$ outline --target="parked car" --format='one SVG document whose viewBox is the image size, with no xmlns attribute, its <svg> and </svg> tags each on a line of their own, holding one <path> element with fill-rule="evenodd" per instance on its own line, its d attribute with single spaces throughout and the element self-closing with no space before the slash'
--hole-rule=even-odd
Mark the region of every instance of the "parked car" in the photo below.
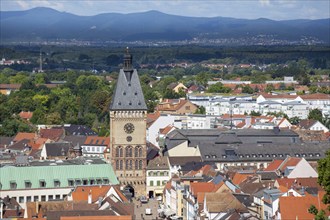
<svg viewBox="0 0 330 220">
<path fill-rule="evenodd" d="M 141 203 L 148 203 L 148 198 L 145 196 L 141 196 L 140 199 Z"/>
<path fill-rule="evenodd" d="M 152 215 L 152 213 L 151 208 L 146 208 L 145 210 L 145 214 L 148 215 Z"/>
</svg>

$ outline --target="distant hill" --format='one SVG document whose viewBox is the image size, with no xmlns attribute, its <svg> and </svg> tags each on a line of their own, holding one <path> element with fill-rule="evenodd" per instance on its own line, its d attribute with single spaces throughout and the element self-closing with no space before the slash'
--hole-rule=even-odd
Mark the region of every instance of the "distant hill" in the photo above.
<svg viewBox="0 0 330 220">
<path fill-rule="evenodd" d="M 265 35 L 270 36 L 276 39 L 294 41 L 300 40 L 305 37 L 312 38 L 322 41 L 326 43 L 330 43 L 330 19 L 308 20 L 298 20 L 276 21 L 262 18 L 253 20 L 218 17 L 209 18 L 201 17 L 188 17 L 165 14 L 157 11 L 151 11 L 140 13 L 123 14 L 115 13 L 108 13 L 91 16 L 79 16 L 65 12 L 61 12 L 48 8 L 35 8 L 24 11 L 1 11 L 0 21 L 1 33 L 1 39 L 3 42 L 18 41 L 27 41 L 69 39 L 97 41 L 105 42 L 106 41 L 170 41 L 200 39 L 216 39 L 231 38 L 236 39 L 244 37 L 253 37 Z"/>
</svg>

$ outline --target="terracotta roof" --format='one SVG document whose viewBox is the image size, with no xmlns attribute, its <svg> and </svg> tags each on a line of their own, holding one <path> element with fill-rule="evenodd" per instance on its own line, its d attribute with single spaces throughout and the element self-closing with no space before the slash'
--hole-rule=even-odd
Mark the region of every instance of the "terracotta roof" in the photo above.
<svg viewBox="0 0 330 220">
<path fill-rule="evenodd" d="M 160 134 L 164 134 L 165 135 L 169 133 L 172 129 L 172 128 L 176 128 L 172 125 L 169 125 L 164 128 L 158 130 L 160 130 Z"/>
<path fill-rule="evenodd" d="M 100 145 L 104 146 L 105 145 L 109 145 L 110 141 L 110 138 L 108 137 L 103 137 L 91 136 L 87 136 L 87 137 L 84 144 L 87 145 Z"/>
<path fill-rule="evenodd" d="M 308 212 L 308 210 L 312 204 L 313 205 L 319 210 L 321 209 L 325 210 L 327 215 L 329 215 L 329 211 L 326 211 L 327 209 L 327 205 L 323 204 L 322 200 L 323 196 L 326 193 L 322 192 L 317 196 L 310 196 L 310 195 L 299 197 L 290 196 L 286 197 L 280 197 L 279 200 L 279 210 L 281 214 L 281 218 L 284 219 L 314 219 L 315 217 L 314 215 Z"/>
<path fill-rule="evenodd" d="M 193 194 L 196 197 L 199 192 L 213 192 L 213 189 L 214 191 L 216 185 L 212 182 L 194 182 L 190 184 L 192 196 Z"/>
<path fill-rule="evenodd" d="M 232 179 L 232 183 L 236 184 L 234 185 L 239 185 L 241 183 L 250 176 L 252 175 L 250 174 L 242 174 L 237 172 L 234 176 L 233 181 Z"/>
<path fill-rule="evenodd" d="M 158 112 L 152 113 L 147 114 L 147 125 L 149 126 L 155 121 L 159 118 L 160 114 L 160 112 L 156 111 Z"/>
<path fill-rule="evenodd" d="M 263 170 L 265 171 L 276 171 L 282 163 L 284 160 L 274 160 L 267 166 L 267 168 Z"/>
<path fill-rule="evenodd" d="M 301 158 L 294 157 L 291 157 L 287 158 L 281 166 L 280 169 L 281 170 L 283 171 L 284 170 L 288 167 L 295 166 L 301 161 Z"/>
<path fill-rule="evenodd" d="M 187 103 L 190 102 L 189 100 L 179 99 L 178 102 L 176 102 L 172 100 L 166 100 L 162 103 L 159 103 L 156 108 L 159 111 L 176 111 L 178 110 Z"/>
<path fill-rule="evenodd" d="M 326 100 L 330 100 L 330 95 L 328 94 L 318 93 L 314 93 L 316 94 L 311 94 L 301 95 L 300 97 L 305 100 L 319 100 L 321 99 Z"/>
<path fill-rule="evenodd" d="M 32 148 L 33 149 L 37 150 L 41 148 L 43 145 L 44 144 L 48 141 L 46 140 L 50 140 L 46 138 L 38 138 L 35 140 L 31 140 L 29 143 L 29 144 Z"/>
<path fill-rule="evenodd" d="M 92 202 L 95 202 L 101 197 L 105 198 L 107 193 L 111 188 L 112 187 L 108 185 L 104 186 L 102 185 L 100 186 L 78 186 L 74 189 L 76 190 L 72 192 L 72 195 L 73 201 L 88 201 L 88 197 L 90 193 L 92 197 Z"/>
<path fill-rule="evenodd" d="M 35 138 L 35 133 L 30 133 L 21 132 L 17 133 L 13 141 L 16 142 L 20 141 L 24 139 L 31 140 Z"/>
<path fill-rule="evenodd" d="M 31 119 L 33 115 L 33 112 L 27 112 L 21 111 L 19 114 L 19 116 L 23 119 Z"/>
<path fill-rule="evenodd" d="M 283 186 L 287 188 L 293 188 L 295 189 L 303 187 L 305 188 L 310 187 L 317 188 L 318 190 L 322 190 L 322 188 L 318 183 L 318 178 L 314 178 L 310 177 L 311 178 L 280 178 L 276 180 L 276 182 L 279 186 Z"/>
<path fill-rule="evenodd" d="M 20 89 L 21 85 L 22 84 L 0 84 L 0 89 L 18 89 L 16 90 Z"/>
<path fill-rule="evenodd" d="M 48 139 L 56 141 L 60 139 L 64 134 L 64 129 L 60 128 L 52 128 L 50 129 L 40 129 L 40 137 L 44 138 L 48 138 Z"/>
</svg>

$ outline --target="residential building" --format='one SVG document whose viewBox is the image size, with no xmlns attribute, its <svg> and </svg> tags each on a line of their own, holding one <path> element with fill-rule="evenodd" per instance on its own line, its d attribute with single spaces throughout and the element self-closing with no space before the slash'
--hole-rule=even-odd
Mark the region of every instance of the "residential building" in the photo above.
<svg viewBox="0 0 330 220">
<path fill-rule="evenodd" d="M 155 110 L 161 112 L 161 113 L 180 114 L 192 114 L 196 112 L 197 108 L 197 106 L 192 103 L 188 100 L 180 99 L 168 99 L 164 100 L 156 106 Z"/>
<path fill-rule="evenodd" d="M 104 156 L 104 152 L 107 146 L 109 145 L 110 141 L 109 137 L 108 137 L 89 136 L 88 135 L 84 143 L 81 147 L 82 147 L 83 155 L 84 156 L 94 157 L 98 157 L 103 158 Z"/>
<path fill-rule="evenodd" d="M 301 120 L 298 125 L 299 128 L 304 130 L 319 131 L 323 131 L 325 133 L 329 132 L 329 129 L 324 125 L 320 122 L 316 120 L 308 119 L 304 120 Z"/>
<path fill-rule="evenodd" d="M 164 156 L 159 156 L 149 161 L 147 167 L 147 171 L 146 180 L 147 182 L 146 187 L 146 191 L 148 195 L 149 198 L 155 198 L 159 196 L 163 196 L 163 190 L 165 185 L 170 179 L 171 178 L 168 157 Z"/>
</svg>

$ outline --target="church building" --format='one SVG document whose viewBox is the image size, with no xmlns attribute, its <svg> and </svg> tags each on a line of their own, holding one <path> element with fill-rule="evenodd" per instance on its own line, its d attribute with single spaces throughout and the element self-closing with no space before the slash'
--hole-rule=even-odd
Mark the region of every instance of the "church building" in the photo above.
<svg viewBox="0 0 330 220">
<path fill-rule="evenodd" d="M 127 50 L 124 56 L 124 67 L 120 70 L 114 94 L 110 106 L 110 150 L 106 156 L 110 161 L 120 184 L 130 191 L 134 197 L 135 196 L 146 195 L 146 170 L 147 162 L 146 158 L 147 154 L 146 139 L 146 124 L 147 108 L 139 79 L 137 70 L 132 68 L 132 57 Z"/>
</svg>

